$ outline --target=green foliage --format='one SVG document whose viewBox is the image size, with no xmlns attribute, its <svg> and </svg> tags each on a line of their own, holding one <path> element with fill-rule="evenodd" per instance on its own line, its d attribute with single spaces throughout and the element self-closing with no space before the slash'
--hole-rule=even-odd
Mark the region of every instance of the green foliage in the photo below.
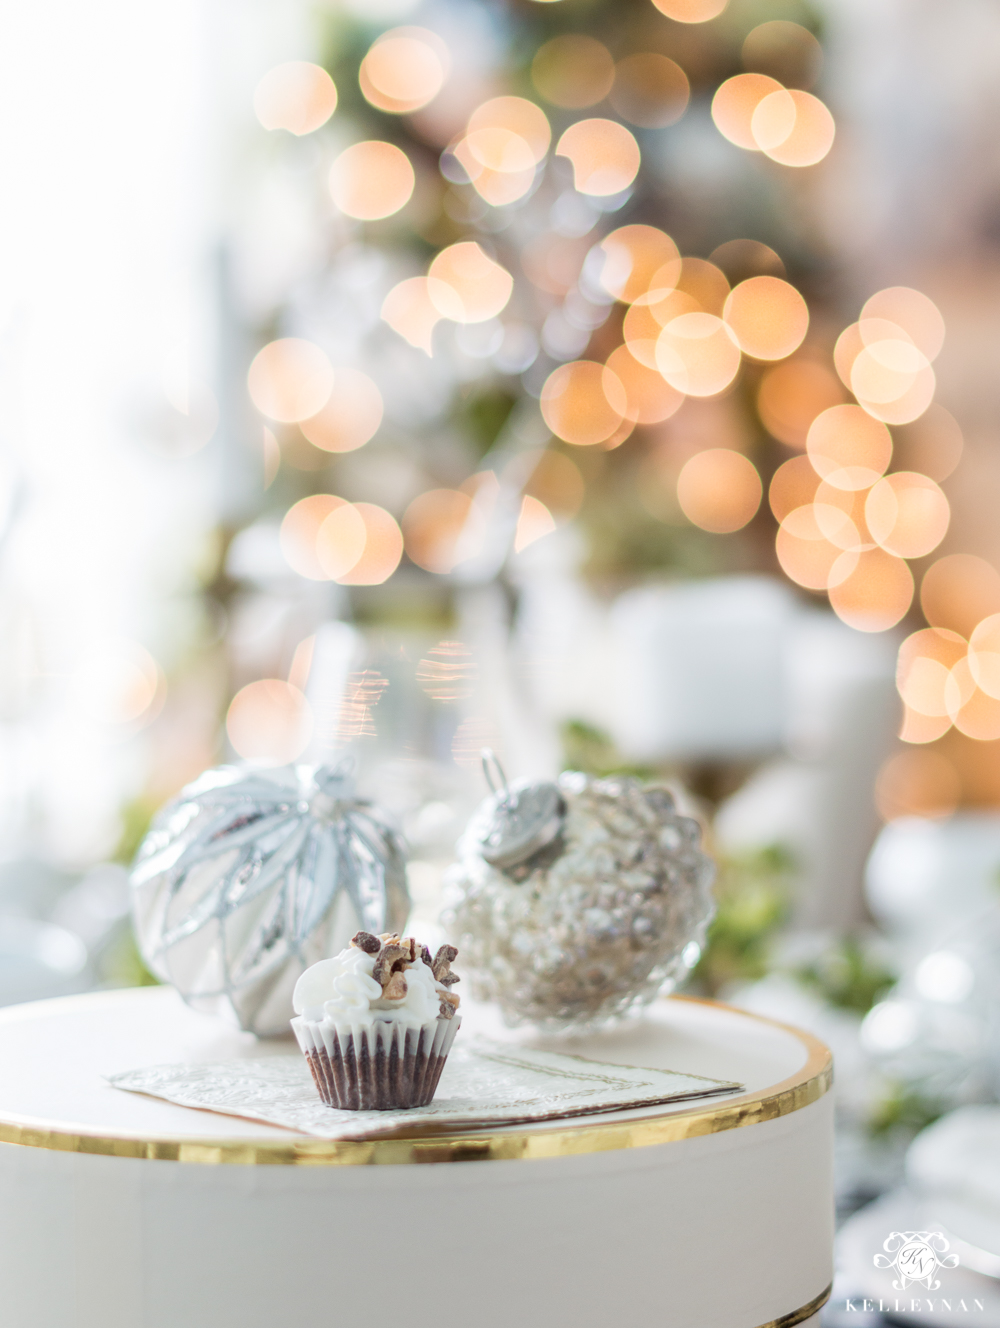
<svg viewBox="0 0 1000 1328">
<path fill-rule="evenodd" d="M 788 916 L 791 880 L 795 865 L 791 855 L 783 846 L 775 845 L 754 852 L 721 861 L 716 886 L 717 913 L 709 929 L 705 949 L 693 976 L 695 983 L 713 997 L 733 983 L 757 980 L 769 972 L 769 957 L 772 940 Z"/>
<path fill-rule="evenodd" d="M 128 866 L 132 861 L 148 829 L 153 816 L 159 807 L 147 797 L 139 796 L 123 805 L 121 810 L 122 832 L 117 846 L 112 856 L 113 860 Z"/>
<path fill-rule="evenodd" d="M 915 1086 L 893 1082 L 886 1096 L 878 1102 L 868 1122 L 868 1128 L 871 1135 L 876 1138 L 898 1133 L 913 1136 L 939 1118 L 948 1108 L 947 1104 L 922 1092 Z"/>
<path fill-rule="evenodd" d="M 101 974 L 104 983 L 114 987 L 138 987 L 159 985 L 159 981 L 147 968 L 140 955 L 132 932 L 130 928 L 123 932 L 120 938 L 102 959 Z"/>
<path fill-rule="evenodd" d="M 492 447 L 516 402 L 516 397 L 510 391 L 498 386 L 493 386 L 469 392 L 462 404 L 461 414 L 467 427 L 467 435 L 483 456 Z"/>
<path fill-rule="evenodd" d="M 839 941 L 816 960 L 797 969 L 794 974 L 802 984 L 815 991 L 834 1007 L 865 1014 L 884 997 L 895 981 L 894 975 L 864 948 L 857 938 L 849 936 Z"/>
<path fill-rule="evenodd" d="M 569 720 L 564 723 L 561 730 L 563 749 L 563 769 L 578 770 L 593 776 L 604 777 L 614 774 L 624 774 L 643 779 L 657 778 L 658 772 L 651 767 L 631 765 L 624 761 L 609 735 L 603 731 L 581 720 Z"/>
</svg>

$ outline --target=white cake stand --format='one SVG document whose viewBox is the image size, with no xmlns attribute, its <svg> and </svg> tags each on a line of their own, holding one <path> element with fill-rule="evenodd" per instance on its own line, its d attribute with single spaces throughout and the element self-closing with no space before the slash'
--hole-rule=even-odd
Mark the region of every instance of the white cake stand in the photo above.
<svg viewBox="0 0 1000 1328">
<path fill-rule="evenodd" d="M 672 1069 L 742 1082 L 747 1092 L 719 1100 L 496 1129 L 337 1144 L 115 1090 L 102 1076 L 150 1064 L 290 1053 L 287 1044 L 264 1043 L 187 1009 L 172 991 L 161 988 L 87 995 L 0 1011 L 0 1320 L 5 1328 L 265 1328 L 306 1325 L 359 1328 L 397 1322 L 407 1328 L 598 1328 L 604 1324 L 678 1328 L 774 1328 L 811 1323 L 830 1292 L 833 1226 L 831 1069 L 827 1048 L 805 1033 L 720 1005 L 677 998 L 656 1002 L 643 1020 L 559 1047 L 604 1061 Z M 497 1033 L 487 1013 L 464 1004 L 466 1026 Z M 507 1033 L 513 1041 L 552 1047 L 552 1041 Z"/>
</svg>

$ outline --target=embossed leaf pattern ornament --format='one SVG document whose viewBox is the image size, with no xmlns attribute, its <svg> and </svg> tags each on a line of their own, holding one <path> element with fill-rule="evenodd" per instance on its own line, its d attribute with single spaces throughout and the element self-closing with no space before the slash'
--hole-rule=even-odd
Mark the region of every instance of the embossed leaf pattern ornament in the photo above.
<svg viewBox="0 0 1000 1328">
<path fill-rule="evenodd" d="M 291 995 L 295 982 L 305 967 L 344 948 L 357 929 L 378 933 L 403 929 L 409 910 L 403 841 L 375 810 L 355 796 L 351 780 L 341 768 L 297 766 L 265 771 L 225 766 L 205 772 L 158 813 L 137 854 L 131 874 L 133 920 L 141 954 L 154 975 L 173 985 L 192 1008 L 233 1017 L 242 1028 L 265 1037 L 285 1032 L 292 1014 Z"/>
</svg>

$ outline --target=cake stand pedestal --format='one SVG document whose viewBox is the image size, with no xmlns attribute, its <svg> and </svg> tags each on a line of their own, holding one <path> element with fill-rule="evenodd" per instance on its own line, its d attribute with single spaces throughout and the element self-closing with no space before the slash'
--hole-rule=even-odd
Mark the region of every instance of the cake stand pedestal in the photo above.
<svg viewBox="0 0 1000 1328">
<path fill-rule="evenodd" d="M 741 1082 L 747 1091 L 721 1099 L 501 1128 L 337 1143 L 116 1090 L 102 1076 L 145 1065 L 293 1054 L 287 1042 L 264 1043 L 186 1008 L 172 990 L 157 988 L 87 995 L 0 1010 L 0 1320 L 5 1328 L 275 1328 L 293 1324 L 357 1328 L 397 1321 L 409 1328 L 583 1328 L 627 1324 L 675 1328 L 781 1328 L 814 1323 L 832 1279 L 832 1112 L 829 1052 L 805 1033 L 720 1005 L 675 997 L 654 1003 L 644 1018 L 558 1047 L 602 1061 L 672 1069 Z M 497 1034 L 489 1013 L 463 1003 L 464 1026 Z M 508 1031 L 512 1043 L 552 1047 L 553 1041 Z"/>
</svg>

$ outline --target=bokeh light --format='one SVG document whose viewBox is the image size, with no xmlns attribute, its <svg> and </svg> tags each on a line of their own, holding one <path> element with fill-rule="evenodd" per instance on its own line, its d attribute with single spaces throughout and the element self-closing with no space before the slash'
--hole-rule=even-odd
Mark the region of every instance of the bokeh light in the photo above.
<svg viewBox="0 0 1000 1328">
<path fill-rule="evenodd" d="M 579 446 L 595 445 L 611 439 L 620 428 L 627 415 L 628 402 L 624 386 L 612 370 L 596 362 L 582 360 L 561 365 L 550 374 L 542 389 L 540 400 L 541 412 L 546 424 L 557 437 L 568 443 Z"/>
<path fill-rule="evenodd" d="M 791 284 L 779 278 L 765 275 L 746 279 L 731 291 L 724 305 L 723 318 L 733 332 L 740 347 L 744 353 L 761 360 L 782 360 L 795 351 L 804 339 L 809 326 L 809 312 L 805 300 Z"/>
<path fill-rule="evenodd" d="M 280 64 L 266 73 L 256 87 L 253 100 L 254 110 L 261 125 L 267 130 L 284 129 L 298 136 L 313 132 L 327 122 L 336 109 L 338 100 L 336 87 L 329 74 L 322 67 L 310 62 L 293 61 Z"/>
<path fill-rule="evenodd" d="M 844 489 L 863 489 L 871 487 L 885 472 L 891 459 L 893 439 L 885 425 L 875 420 L 858 405 L 844 404 L 828 408 L 816 417 L 808 431 L 806 444 L 809 457 L 818 474 L 836 487 Z"/>
<path fill-rule="evenodd" d="M 776 519 L 780 524 L 794 509 L 807 506 L 814 501 L 820 480 L 807 457 L 794 457 L 778 467 L 773 476 L 768 491 L 769 504 Z"/>
<path fill-rule="evenodd" d="M 809 88 L 816 82 L 823 62 L 822 47 L 814 35 L 799 24 L 786 20 L 770 20 L 757 25 L 745 38 L 742 49 L 743 64 L 748 70 L 769 75 L 788 87 Z"/>
<path fill-rule="evenodd" d="M 393 144 L 377 140 L 356 143 L 340 154 L 331 167 L 329 181 L 331 196 L 338 209 L 346 215 L 359 220 L 373 220 L 385 218 L 399 211 L 411 198 L 415 183 L 413 167 L 405 153 Z"/>
<path fill-rule="evenodd" d="M 576 191 L 594 196 L 607 196 L 620 193 L 632 183 L 638 173 L 640 162 L 639 146 L 631 132 L 615 121 L 596 118 L 577 122 L 564 132 L 556 147 L 556 154 L 567 157 L 572 163 Z"/>
<path fill-rule="evenodd" d="M 411 345 L 424 351 L 430 356 L 432 352 L 434 328 L 442 317 L 438 304 L 449 299 L 449 291 L 447 287 L 439 291 L 436 303 L 431 297 L 431 289 L 436 283 L 428 277 L 413 277 L 401 281 L 388 292 L 382 306 L 380 316 L 388 325 Z"/>
<path fill-rule="evenodd" d="M 367 535 L 366 524 L 360 514 L 352 504 L 343 502 L 330 512 L 317 531 L 315 549 L 318 562 L 326 578 L 333 580 L 339 580 L 356 565 L 364 552 Z"/>
<path fill-rule="evenodd" d="M 897 425 L 909 423 L 921 417 L 931 403 L 936 384 L 933 370 L 928 365 L 917 374 L 911 386 L 899 397 L 887 402 L 875 402 L 870 399 L 859 397 L 859 402 L 870 415 L 888 424 Z"/>
<path fill-rule="evenodd" d="M 633 302 L 649 292 L 653 278 L 657 277 L 657 293 L 664 293 L 675 286 L 682 269 L 679 251 L 670 236 L 655 227 L 639 224 L 620 227 L 604 238 L 599 245 L 603 260 L 598 280 L 607 293 L 624 302 Z"/>
<path fill-rule="evenodd" d="M 901 741 L 911 744 L 925 744 L 935 742 L 952 728 L 950 716 L 931 717 L 925 716 L 905 706 L 899 734 Z"/>
<path fill-rule="evenodd" d="M 886 761 L 878 773 L 875 790 L 876 807 L 885 821 L 907 816 L 935 819 L 951 815 L 957 808 L 961 795 L 961 779 L 953 762 L 939 751 L 911 750 L 898 753 Z"/>
<path fill-rule="evenodd" d="M 690 257 L 682 259 L 680 274 L 676 278 L 676 291 L 693 297 L 701 311 L 721 318 L 730 290 L 729 282 L 720 268 L 708 260 Z M 655 275 L 651 284 L 654 289 L 668 287 L 674 277 L 673 265 L 669 264 Z"/>
<path fill-rule="evenodd" d="M 855 359 L 864 347 L 859 323 L 849 324 L 840 334 L 834 346 L 833 359 L 837 373 L 844 385 L 849 388 L 851 384 L 851 373 Z"/>
<path fill-rule="evenodd" d="M 656 343 L 656 365 L 666 381 L 679 392 L 693 396 L 710 396 L 721 392 L 733 381 L 739 369 L 741 353 L 725 323 L 713 314 L 698 312 L 683 314 L 674 319 L 663 329 Z"/>
<path fill-rule="evenodd" d="M 929 361 L 933 361 L 941 350 L 945 335 L 945 324 L 942 315 L 932 300 L 921 292 L 909 287 L 893 287 L 879 291 L 868 299 L 862 309 L 859 321 L 862 325 L 868 320 L 883 320 L 900 328 Z"/>
<path fill-rule="evenodd" d="M 902 423 L 918 417 L 929 405 L 935 389 L 934 373 L 922 352 L 908 340 L 897 337 L 874 340 L 864 345 L 854 359 L 850 370 L 850 386 L 858 400 L 879 419 L 888 410 L 887 422 Z M 858 327 L 864 341 L 867 324 L 863 322 Z"/>
<path fill-rule="evenodd" d="M 284 338 L 269 343 L 255 356 L 248 373 L 248 387 L 251 399 L 259 411 L 268 418 L 287 423 L 299 421 L 318 414 L 329 398 L 334 382 L 334 370 L 325 353 L 312 342 L 298 338 Z"/>
<path fill-rule="evenodd" d="M 818 526 L 829 541 L 843 550 L 860 552 L 876 545 L 868 529 L 865 513 L 866 492 L 859 490 L 843 490 L 823 480 L 818 486 L 814 498 L 814 513 Z"/>
<path fill-rule="evenodd" d="M 368 442 L 377 432 L 383 417 L 383 401 L 377 385 L 362 371 L 346 366 L 334 370 L 334 385 L 327 403 L 317 415 L 301 421 L 300 428 L 305 437 L 315 446 L 325 451 L 339 453 L 353 451 Z"/>
<path fill-rule="evenodd" d="M 972 633 L 969 643 L 968 658 L 971 676 L 981 690 L 995 699 L 1000 699 L 1000 614 L 992 614 L 979 623 Z"/>
<path fill-rule="evenodd" d="M 667 56 L 654 53 L 637 53 L 619 60 L 615 67 L 614 80 L 609 96 L 612 107 L 629 123 L 644 128 L 662 128 L 676 123 L 686 111 L 690 95 L 690 85 L 684 70 Z"/>
<path fill-rule="evenodd" d="M 818 591 L 827 590 L 838 580 L 845 579 L 855 567 L 858 554 L 846 551 L 828 539 L 819 523 L 815 504 L 811 503 L 791 510 L 781 521 L 775 543 L 778 562 L 789 579 L 804 588 Z M 846 522 L 850 519 L 843 517 L 840 528 L 845 535 L 851 536 Z M 823 523 L 830 527 L 830 519 Z"/>
<path fill-rule="evenodd" d="M 470 116 L 467 126 L 467 135 L 500 131 L 515 135 L 528 147 L 533 165 L 541 162 L 547 153 L 551 140 L 551 129 L 547 118 L 542 110 L 530 100 L 514 96 L 500 96 L 482 103 Z M 483 164 L 498 170 L 505 169 L 498 160 L 491 158 L 491 150 L 487 142 L 475 154 L 481 151 Z M 501 157 L 505 150 L 499 139 L 497 144 Z"/>
<path fill-rule="evenodd" d="M 365 502 L 354 503 L 354 510 L 361 519 L 365 529 L 365 538 L 361 554 L 348 570 L 337 578 L 343 585 L 371 585 L 382 584 L 394 573 L 400 562 L 404 548 L 403 536 L 399 526 L 390 513 L 377 505 Z M 326 530 L 325 522 L 320 534 Z"/>
<path fill-rule="evenodd" d="M 652 0 L 658 10 L 669 18 L 682 23 L 694 24 L 706 22 L 722 13 L 729 0 Z"/>
<path fill-rule="evenodd" d="M 766 97 L 783 90 L 781 83 L 765 74 L 746 73 L 732 77 L 721 84 L 714 95 L 711 108 L 712 117 L 720 133 L 738 147 L 751 151 L 760 150 L 752 133 L 752 120 L 758 106 Z"/>
<path fill-rule="evenodd" d="M 865 507 L 866 520 L 873 539 L 888 552 L 903 558 L 916 558 L 924 556 L 936 548 L 946 534 L 950 518 L 949 503 L 939 487 L 927 477 L 913 472 L 895 472 L 876 483 L 868 495 Z"/>
<path fill-rule="evenodd" d="M 484 201 L 495 207 L 505 206 L 518 200 L 528 193 L 535 179 L 535 170 L 527 144 L 518 136 L 503 130 L 482 130 L 461 140 L 454 148 L 454 154 L 465 170 L 475 190 Z M 503 164 L 495 167 L 484 164 L 483 157 Z"/>
<path fill-rule="evenodd" d="M 237 754 L 246 760 L 268 765 L 282 765 L 293 761 L 303 753 L 311 738 L 313 730 L 313 715 L 306 698 L 295 686 L 278 679 L 263 679 L 249 684 L 241 689 L 232 700 L 227 714 L 226 727 L 229 740 Z"/>
<path fill-rule="evenodd" d="M 780 164 L 793 167 L 804 167 L 816 164 L 829 153 L 835 138 L 835 122 L 827 107 L 817 98 L 806 91 L 781 89 L 770 93 L 759 102 L 751 115 L 750 130 L 755 144 L 769 157 Z"/>
<path fill-rule="evenodd" d="M 517 554 L 556 529 L 556 522 L 548 508 L 539 499 L 527 494 L 523 496 L 515 532 L 514 550 Z"/>
<path fill-rule="evenodd" d="M 505 96 L 491 99 L 477 108 L 469 119 L 465 136 L 453 150 L 479 194 L 492 205 L 499 206 L 515 201 L 526 193 L 534 182 L 536 165 L 543 160 L 550 144 L 551 132 L 546 115 L 533 103 L 521 97 Z"/>
<path fill-rule="evenodd" d="M 401 521 L 406 553 L 413 562 L 428 571 L 440 574 L 451 572 L 459 563 L 475 555 L 482 546 L 485 529 L 485 519 L 481 508 L 469 495 L 458 490 L 436 489 L 421 494 L 408 507 Z"/>
<path fill-rule="evenodd" d="M 440 91 L 447 76 L 450 61 L 445 43 L 435 33 L 419 28 L 397 28 L 382 34 L 370 48 L 360 66 L 359 85 L 367 101 L 378 109 L 392 114 L 405 114 L 420 109 L 434 99 Z"/>
<path fill-rule="evenodd" d="M 935 320 L 936 308 L 920 294 L 905 288 L 893 288 L 887 296 L 903 290 L 907 298 L 882 304 L 869 302 L 860 321 L 844 329 L 834 347 L 834 361 L 840 379 L 852 389 L 867 412 L 888 424 L 903 425 L 915 421 L 930 407 L 935 387 L 935 377 L 926 353 L 900 324 L 870 312 L 880 307 L 909 318 L 915 330 L 929 348 L 936 353 L 936 329 L 944 327 Z"/>
<path fill-rule="evenodd" d="M 991 742 L 1000 739 L 1000 701 L 988 695 L 977 687 L 969 698 L 953 716 L 954 727 L 966 736 L 978 741 Z"/>
<path fill-rule="evenodd" d="M 441 640 L 418 663 L 415 676 L 423 691 L 434 700 L 447 703 L 465 699 L 472 696 L 477 669 L 474 658 L 469 648 L 464 642 L 453 640 Z"/>
<path fill-rule="evenodd" d="M 322 525 L 334 511 L 345 505 L 345 499 L 329 494 L 316 494 L 302 499 L 290 508 L 283 519 L 280 530 L 280 545 L 285 559 L 294 571 L 310 580 L 323 580 L 328 579 L 317 552 L 317 538 Z"/>
<path fill-rule="evenodd" d="M 655 290 L 640 296 L 632 303 L 623 320 L 623 334 L 626 344 L 635 358 L 646 367 L 657 369 L 656 344 L 664 326 L 683 314 L 703 312 L 699 303 L 694 297 L 684 292 Z"/>
<path fill-rule="evenodd" d="M 919 472 L 938 482 L 948 478 L 954 471 L 961 460 L 964 444 L 961 428 L 951 414 L 937 403 L 932 403 L 920 418 L 896 429 L 894 436 L 894 453 L 898 462 L 903 468 Z"/>
<path fill-rule="evenodd" d="M 731 533 L 744 527 L 755 515 L 760 505 L 762 494 L 761 480 L 752 462 L 741 453 L 722 448 L 713 448 L 695 454 L 682 466 L 677 483 L 677 498 L 683 512 L 692 523 L 702 529 L 716 533 Z"/>
<path fill-rule="evenodd" d="M 929 628 L 914 632 L 901 643 L 897 659 L 896 680 L 899 693 L 908 708 L 920 715 L 933 718 L 951 717 L 969 697 L 961 695 L 960 682 L 954 676 L 955 667 L 966 657 L 967 643 L 964 637 L 948 630 Z"/>
<path fill-rule="evenodd" d="M 981 621 L 1000 611 L 1000 573 L 986 560 L 971 554 L 951 554 L 937 560 L 926 572 L 921 583 L 920 602 L 925 617 L 932 626 L 949 629 L 968 639 Z"/>
<path fill-rule="evenodd" d="M 540 47 L 532 62 L 531 75 L 535 88 L 544 99 L 565 109 L 579 109 L 596 104 L 607 96 L 615 80 L 615 64 L 608 49 L 596 39 L 580 34 L 568 34 L 551 39 Z"/>
<path fill-rule="evenodd" d="M 704 258 L 686 258 L 681 260 L 679 272 L 674 262 L 665 264 L 653 277 L 650 284 L 652 293 L 663 291 L 665 296 L 669 296 L 669 288 L 675 285 L 677 293 L 691 297 L 701 312 L 720 317 L 729 297 L 729 283 L 723 270 Z M 662 325 L 667 324 L 675 316 L 653 303 Z"/>
<path fill-rule="evenodd" d="M 103 639 L 84 650 L 71 680 L 74 702 L 80 711 L 101 724 L 136 726 L 139 722 L 148 723 L 159 713 L 165 700 L 166 684 L 160 669 L 150 652 L 137 642 L 123 638 Z"/>
<path fill-rule="evenodd" d="M 775 438 L 791 447 L 804 448 L 809 428 L 815 418 L 825 410 L 844 401 L 844 393 L 837 378 L 826 366 L 809 359 L 796 359 L 774 367 L 763 375 L 758 391 L 757 404 L 762 423 Z"/>
<path fill-rule="evenodd" d="M 621 382 L 626 398 L 626 418 L 643 425 L 661 422 L 675 414 L 685 400 L 684 396 L 668 383 L 658 371 L 637 360 L 627 345 L 616 348 L 608 358 L 607 365 Z"/>
<path fill-rule="evenodd" d="M 442 250 L 432 262 L 429 271 L 428 296 L 442 317 L 461 323 L 480 323 L 496 317 L 508 303 L 513 287 L 513 278 L 502 266 L 490 259 L 475 241 L 466 241 L 454 244 Z"/>
<path fill-rule="evenodd" d="M 376 671 L 371 669 L 350 673 L 347 678 L 337 715 L 333 739 L 335 745 L 346 744 L 360 737 L 373 737 L 377 735 L 374 717 L 374 710 L 389 684 L 387 679 Z"/>
<path fill-rule="evenodd" d="M 906 562 L 876 547 L 858 554 L 844 553 L 842 559 L 856 559 L 848 576 L 841 580 L 836 577 L 828 589 L 831 606 L 843 621 L 857 630 L 867 632 L 880 632 L 895 626 L 907 613 L 913 600 L 914 588 L 913 576 Z"/>
</svg>

